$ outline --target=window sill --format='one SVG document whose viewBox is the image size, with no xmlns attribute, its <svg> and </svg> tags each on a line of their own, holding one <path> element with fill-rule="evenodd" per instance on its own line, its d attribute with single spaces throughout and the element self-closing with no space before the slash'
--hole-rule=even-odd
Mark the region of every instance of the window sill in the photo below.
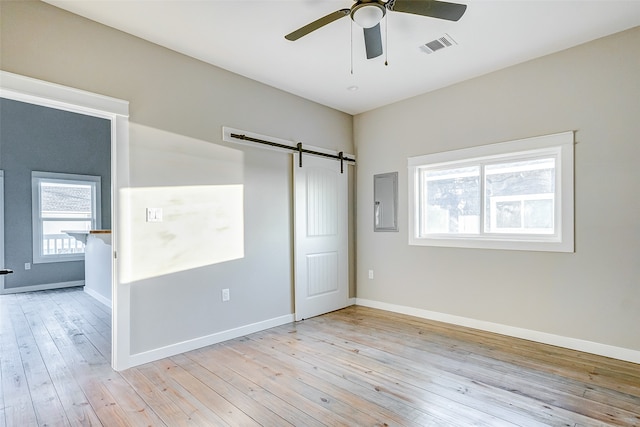
<svg viewBox="0 0 640 427">
<path fill-rule="evenodd" d="M 462 237 L 460 238 L 425 238 L 409 237 L 409 245 L 414 246 L 448 247 L 474 249 L 486 249 L 509 250 L 555 252 L 574 253 L 573 239 L 569 239 L 569 242 L 556 241 L 546 240 L 542 241 L 533 239 L 529 240 L 523 240 L 521 236 L 517 241 L 505 238 L 496 238 L 470 239 Z"/>
</svg>

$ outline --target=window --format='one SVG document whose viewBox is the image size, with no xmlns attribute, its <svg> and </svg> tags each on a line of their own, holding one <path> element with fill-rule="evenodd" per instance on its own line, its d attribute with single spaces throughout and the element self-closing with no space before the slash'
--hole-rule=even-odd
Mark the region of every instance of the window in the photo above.
<svg viewBox="0 0 640 427">
<path fill-rule="evenodd" d="M 32 176 L 33 243 L 33 263 L 41 263 L 84 260 L 84 243 L 77 240 L 65 233 L 65 231 L 86 231 L 100 227 L 101 218 L 100 189 L 100 176 L 93 176 L 39 172 L 33 171 Z"/>
<path fill-rule="evenodd" d="M 573 132 L 558 134 L 409 158 L 410 207 L 409 212 L 409 244 L 414 245 L 573 252 Z"/>
</svg>

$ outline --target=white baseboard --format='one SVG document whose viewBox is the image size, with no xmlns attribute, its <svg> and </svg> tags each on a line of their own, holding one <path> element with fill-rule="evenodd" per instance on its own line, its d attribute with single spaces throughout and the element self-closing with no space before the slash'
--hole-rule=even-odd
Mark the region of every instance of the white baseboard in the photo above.
<svg viewBox="0 0 640 427">
<path fill-rule="evenodd" d="M 28 292 L 47 290 L 65 288 L 69 287 L 73 287 L 84 286 L 84 280 L 74 281 L 54 283 L 38 285 L 27 286 L 4 289 L 0 290 L 0 294 L 8 294 Z"/>
<path fill-rule="evenodd" d="M 198 338 L 156 349 L 131 355 L 125 367 L 118 370 L 125 369 L 154 361 L 204 347 L 264 330 L 285 324 L 295 322 L 295 314 L 290 314 L 240 327 Z M 356 305 L 356 298 L 349 298 L 347 302 L 347 306 Z"/>
<path fill-rule="evenodd" d="M 109 299 L 98 293 L 94 290 L 92 289 L 88 289 L 85 285 L 84 292 L 86 293 L 95 299 L 99 302 L 111 309 L 112 309 L 112 301 Z"/>
<path fill-rule="evenodd" d="M 148 351 L 131 355 L 126 366 L 128 368 L 136 366 L 204 347 L 221 342 L 289 323 L 294 322 L 294 315 L 290 314 L 243 326 L 187 341 Z"/>
<path fill-rule="evenodd" d="M 421 309 L 364 299 L 356 298 L 356 305 L 359 305 L 422 318 L 481 330 L 566 348 L 640 364 L 640 351 L 624 348 L 568 337 L 532 330 L 479 320 Z"/>
</svg>

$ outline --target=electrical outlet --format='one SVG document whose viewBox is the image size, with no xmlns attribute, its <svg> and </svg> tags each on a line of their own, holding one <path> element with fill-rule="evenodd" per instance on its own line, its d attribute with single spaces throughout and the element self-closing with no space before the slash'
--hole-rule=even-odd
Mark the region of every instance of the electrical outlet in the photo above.
<svg viewBox="0 0 640 427">
<path fill-rule="evenodd" d="M 31 264 L 29 263 L 25 263 L 24 268 L 25 266 L 25 270 L 30 270 L 31 268 Z"/>
<path fill-rule="evenodd" d="M 374 279 L 374 271 L 372 270 L 368 270 L 368 278 L 370 279 Z"/>
<path fill-rule="evenodd" d="M 230 293 L 229 289 L 222 289 L 222 301 L 225 302 L 229 301 L 230 299 Z"/>
</svg>

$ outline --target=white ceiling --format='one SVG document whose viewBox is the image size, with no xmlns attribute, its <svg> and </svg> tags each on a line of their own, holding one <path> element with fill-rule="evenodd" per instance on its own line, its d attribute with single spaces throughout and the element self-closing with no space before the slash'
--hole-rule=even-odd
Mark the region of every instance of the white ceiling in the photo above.
<svg viewBox="0 0 640 427">
<path fill-rule="evenodd" d="M 471 0 L 457 1 L 469 5 L 465 14 L 457 23 L 398 12 L 387 13 L 388 67 L 384 56 L 371 60 L 365 60 L 362 30 L 345 17 L 293 42 L 285 40 L 284 35 L 335 10 L 352 7 L 352 0 L 45 0 L 51 4 L 225 69 L 350 114 L 356 114 L 614 33 L 640 25 L 640 0 Z M 420 45 L 449 34 L 458 44 L 429 55 L 421 50 Z M 353 33 L 353 73 L 351 73 L 351 37 Z M 355 85 L 359 90 L 348 90 Z"/>
</svg>

